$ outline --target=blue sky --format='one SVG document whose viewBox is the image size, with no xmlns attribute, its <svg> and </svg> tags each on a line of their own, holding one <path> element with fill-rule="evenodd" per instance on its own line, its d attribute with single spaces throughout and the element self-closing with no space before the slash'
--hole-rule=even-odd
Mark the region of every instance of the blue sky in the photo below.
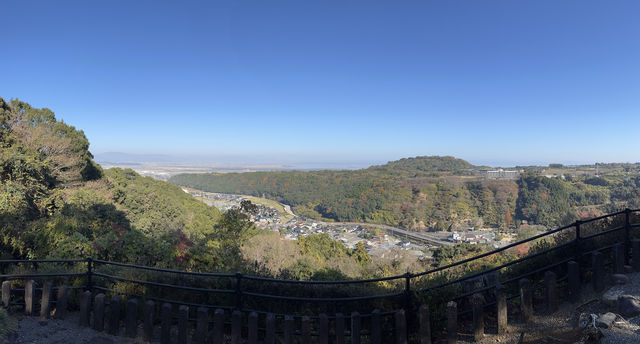
<svg viewBox="0 0 640 344">
<path fill-rule="evenodd" d="M 586 163 L 611 161 L 640 162 L 640 62 L 640 1 L 533 0 L 527 1 L 173 1 L 3 1 L 0 25 L 0 97 L 21 99 L 39 107 L 50 107 L 59 117 L 85 131 L 94 153 L 114 152 L 230 157 L 242 161 L 383 161 L 418 155 L 452 155 L 479 164 L 506 165 L 559 162 Z"/>
</svg>

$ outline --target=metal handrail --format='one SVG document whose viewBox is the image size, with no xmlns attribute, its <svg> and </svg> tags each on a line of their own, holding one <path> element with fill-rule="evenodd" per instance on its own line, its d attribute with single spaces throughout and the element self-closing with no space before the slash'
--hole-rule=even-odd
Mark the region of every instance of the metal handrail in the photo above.
<svg viewBox="0 0 640 344">
<path fill-rule="evenodd" d="M 93 284 L 92 277 L 96 277 L 157 287 L 199 292 L 230 294 L 236 294 L 236 308 L 241 308 L 244 296 L 286 301 L 315 302 L 337 302 L 358 301 L 396 298 L 404 295 L 407 301 L 411 300 L 411 295 L 441 288 L 485 275 L 557 250 L 575 245 L 578 250 L 575 258 L 569 258 L 529 271 L 523 275 L 511 278 L 501 283 L 512 283 L 520 278 L 554 268 L 572 259 L 578 259 L 592 252 L 609 248 L 615 245 L 597 248 L 588 252 L 579 251 L 581 242 L 625 229 L 625 246 L 629 248 L 629 229 L 640 227 L 640 223 L 630 223 L 629 214 L 639 212 L 640 209 L 625 209 L 625 210 L 576 222 L 469 258 L 415 274 L 410 273 L 369 279 L 321 281 L 305 281 L 264 277 L 234 273 L 197 272 L 130 264 L 89 258 L 81 259 L 50 259 L 28 260 L 0 260 L 0 264 L 41 263 L 87 263 L 87 272 L 32 273 L 20 274 L 2 274 L 0 278 L 9 279 L 59 277 L 79 277 L 86 276 L 87 282 L 84 288 L 108 291 L 114 290 Z M 523 244 L 561 232 L 571 228 L 576 229 L 576 238 L 572 240 L 506 263 L 431 286 L 415 290 L 411 290 L 411 284 L 416 278 L 430 275 L 493 255 Z M 276 295 L 247 290 L 242 280 L 261 282 L 300 285 L 337 285 L 374 283 L 405 279 L 404 290 L 373 295 L 342 297 L 312 297 Z M 95 271 L 95 264 L 108 265 L 134 269 L 200 277 L 227 278 L 235 283 L 235 289 L 212 289 L 135 279 Z M 580 225 L 617 216 L 626 213 L 625 225 L 603 230 L 587 236 L 580 236 Z M 491 289 L 491 287 L 474 290 L 474 293 Z M 457 295 L 457 300 L 466 295 Z M 168 302 L 172 301 L 165 299 L 161 299 Z"/>
</svg>

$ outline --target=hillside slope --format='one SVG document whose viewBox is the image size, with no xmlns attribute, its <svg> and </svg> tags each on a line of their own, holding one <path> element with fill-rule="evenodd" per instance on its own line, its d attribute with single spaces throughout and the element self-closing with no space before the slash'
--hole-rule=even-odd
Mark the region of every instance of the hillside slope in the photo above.
<svg viewBox="0 0 640 344">
<path fill-rule="evenodd" d="M 88 141 L 83 132 L 55 118 L 54 112 L 46 108 L 38 109 L 18 100 L 7 102 L 0 98 L 0 259 L 15 258 L 83 258 L 90 256 L 97 258 L 151 265 L 204 269 L 235 269 L 241 260 L 240 248 L 254 227 L 239 213 L 222 213 L 196 200 L 176 186 L 141 176 L 131 170 L 114 169 L 103 171 L 92 159 Z"/>
<path fill-rule="evenodd" d="M 216 174 L 185 174 L 172 177 L 169 182 L 212 192 L 237 193 L 268 197 L 292 205 L 297 213 L 314 218 L 322 218 L 343 221 L 360 221 L 399 225 L 418 230 L 453 228 L 486 225 L 505 227 L 510 224 L 508 213 L 514 214 L 518 185 L 512 181 L 491 181 L 472 177 L 469 169 L 474 167 L 466 161 L 449 157 L 417 157 L 397 161 L 382 165 L 354 171 L 262 172 Z"/>
<path fill-rule="evenodd" d="M 587 175 L 546 177 L 541 174 L 544 168 L 531 166 L 517 181 L 486 179 L 473 175 L 474 166 L 465 161 L 451 157 L 414 157 L 391 162 L 387 164 L 354 171 L 311 171 L 187 174 L 173 176 L 169 181 L 175 184 L 213 192 L 244 194 L 267 197 L 291 205 L 298 214 L 318 219 L 379 223 L 403 227 L 415 230 L 446 230 L 485 226 L 500 228 L 518 226 L 521 220 L 550 227 L 564 225 L 575 220 L 621 209 L 640 206 L 640 178 L 637 164 L 621 164 L 609 167 L 606 174 L 596 177 Z"/>
</svg>

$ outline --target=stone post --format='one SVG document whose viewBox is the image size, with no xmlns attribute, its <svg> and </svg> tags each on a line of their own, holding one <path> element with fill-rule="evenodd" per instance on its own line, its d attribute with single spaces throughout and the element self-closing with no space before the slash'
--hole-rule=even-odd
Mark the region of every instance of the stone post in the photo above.
<svg viewBox="0 0 640 344">
<path fill-rule="evenodd" d="M 276 324 L 276 319 L 274 314 L 270 313 L 269 312 L 266 316 L 265 322 L 266 326 L 265 337 L 265 344 L 274 344 L 275 342 Z"/>
<path fill-rule="evenodd" d="M 329 323 L 328 316 L 323 313 L 319 315 L 319 344 L 328 344 L 329 342 Z"/>
<path fill-rule="evenodd" d="M 533 293 L 531 280 L 527 279 L 521 279 L 519 282 L 520 290 L 521 310 L 522 316 L 522 320 L 524 323 L 528 323 L 532 320 L 533 312 L 533 306 L 532 301 Z"/>
<path fill-rule="evenodd" d="M 208 312 L 207 308 L 203 307 L 198 307 L 196 314 L 196 328 L 193 339 L 193 343 L 205 343 L 208 332 L 208 324 L 209 326 L 208 317 Z"/>
<path fill-rule="evenodd" d="M 484 298 L 479 294 L 474 294 L 471 299 L 473 307 L 473 330 L 474 340 L 477 342 L 481 341 L 484 336 Z"/>
<path fill-rule="evenodd" d="M 619 243 L 614 246 L 613 251 L 613 262 L 614 266 L 613 269 L 615 274 L 623 274 L 625 273 L 624 269 L 625 261 L 625 252 L 624 245 L 623 243 Z"/>
<path fill-rule="evenodd" d="M 68 298 L 68 287 L 63 285 L 58 289 L 56 305 L 55 316 L 56 319 L 62 319 L 66 316 L 67 312 Z"/>
<path fill-rule="evenodd" d="M 112 335 L 119 335 L 120 322 L 121 300 L 119 296 L 113 296 L 110 301 L 109 310 L 109 326 L 108 333 Z"/>
<path fill-rule="evenodd" d="M 567 263 L 568 277 L 568 292 L 569 300 L 574 303 L 579 301 L 580 297 L 581 284 L 580 277 L 580 269 L 579 264 L 575 261 L 570 261 Z"/>
<path fill-rule="evenodd" d="M 80 312 L 79 325 L 82 327 L 89 327 L 90 323 L 90 312 L 91 296 L 91 292 L 87 290 L 81 294 L 80 303 Z"/>
<path fill-rule="evenodd" d="M 144 305 L 143 320 L 144 340 L 150 343 L 153 339 L 153 333 L 155 313 L 155 303 L 151 300 L 147 300 Z"/>
<path fill-rule="evenodd" d="M 224 340 L 224 322 L 225 314 L 223 309 L 216 309 L 214 312 L 214 332 L 213 343 L 216 344 L 222 344 Z"/>
<path fill-rule="evenodd" d="M 631 241 L 632 249 L 632 265 L 634 269 L 636 272 L 640 272 L 640 239 L 635 239 Z"/>
<path fill-rule="evenodd" d="M 101 293 L 96 295 L 94 299 L 93 316 L 93 328 L 95 331 L 102 332 L 104 329 L 104 325 L 105 303 L 105 294 Z"/>
<path fill-rule="evenodd" d="M 248 344 L 257 344 L 258 342 L 258 314 L 255 312 L 251 312 L 248 317 Z"/>
<path fill-rule="evenodd" d="M 24 295 L 25 303 L 25 311 L 26 315 L 33 315 L 34 301 L 34 283 L 36 283 L 32 280 L 30 280 L 26 282 L 25 289 L 25 297 Z"/>
<path fill-rule="evenodd" d="M 51 305 L 51 295 L 53 287 L 51 282 L 45 282 L 43 285 L 43 289 L 42 293 L 41 302 L 40 317 L 43 319 L 47 319 L 50 317 Z"/>
<path fill-rule="evenodd" d="M 345 326 L 344 317 L 342 313 L 338 313 L 336 314 L 335 323 L 336 344 L 344 344 Z"/>
<path fill-rule="evenodd" d="M 431 332 L 430 321 L 429 306 L 426 304 L 422 304 L 419 309 L 419 324 L 420 344 L 431 344 Z"/>
<path fill-rule="evenodd" d="M 134 298 L 127 301 L 126 313 L 125 324 L 125 332 L 126 336 L 131 338 L 135 338 L 137 334 L 137 320 L 138 304 L 138 300 Z"/>
<path fill-rule="evenodd" d="M 160 340 L 161 344 L 171 344 L 171 338 L 172 316 L 172 305 L 169 303 L 163 303 L 161 307 L 161 329 Z"/>
<path fill-rule="evenodd" d="M 293 344 L 294 338 L 293 339 L 295 329 L 294 326 L 295 325 L 293 316 L 289 315 L 285 315 L 284 326 L 284 343 L 287 344 Z"/>
<path fill-rule="evenodd" d="M 242 320 L 242 313 L 238 310 L 234 310 L 232 313 L 232 324 L 231 343 L 234 344 L 240 344 L 241 340 Z"/>
<path fill-rule="evenodd" d="M 558 308 L 558 299 L 557 282 L 557 278 L 555 273 L 551 271 L 545 272 L 545 277 L 544 281 L 545 285 L 545 296 L 547 307 L 547 311 L 550 315 L 556 312 Z"/>
<path fill-rule="evenodd" d="M 447 302 L 447 344 L 457 344 L 457 303 L 453 301 Z"/>
<path fill-rule="evenodd" d="M 498 334 L 502 334 L 506 333 L 508 324 L 508 318 L 506 293 L 506 289 L 504 285 L 500 284 L 497 285 L 495 290 L 496 294 L 497 316 L 497 328 Z"/>
<path fill-rule="evenodd" d="M 11 282 L 9 281 L 3 281 L 2 284 L 2 302 L 4 307 L 7 308 L 9 307 L 10 303 L 11 286 Z"/>
<path fill-rule="evenodd" d="M 351 344 L 360 344 L 361 338 L 360 339 L 361 321 L 360 314 L 357 312 L 352 312 L 351 319 Z"/>
<path fill-rule="evenodd" d="M 303 316 L 301 320 L 301 339 L 302 343 L 311 343 L 311 321 L 309 317 L 307 316 Z"/>
<path fill-rule="evenodd" d="M 396 310 L 394 317 L 395 317 L 396 335 L 396 344 L 407 344 L 407 324 L 405 311 L 402 309 L 397 311 Z"/>
<path fill-rule="evenodd" d="M 604 273 L 605 275 L 604 266 L 604 255 L 600 252 L 594 252 L 592 255 L 592 279 L 593 287 L 596 292 L 600 292 L 604 290 L 605 285 L 604 284 Z"/>
<path fill-rule="evenodd" d="M 371 332 L 371 340 L 372 344 L 381 344 L 382 342 L 382 321 L 380 311 L 381 310 L 375 309 L 372 313 L 370 330 Z"/>
<path fill-rule="evenodd" d="M 189 329 L 188 316 L 189 318 L 189 307 L 185 305 L 180 305 L 178 312 L 178 344 L 187 344 L 188 335 Z"/>
</svg>

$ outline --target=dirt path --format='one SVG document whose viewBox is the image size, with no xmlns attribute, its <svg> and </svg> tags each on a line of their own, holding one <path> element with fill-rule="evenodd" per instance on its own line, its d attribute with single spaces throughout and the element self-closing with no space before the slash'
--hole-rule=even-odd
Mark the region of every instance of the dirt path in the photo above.
<svg viewBox="0 0 640 344">
<path fill-rule="evenodd" d="M 625 319 L 619 315 L 609 328 L 599 328 L 603 335 L 600 341 L 588 342 L 581 342 L 585 334 L 585 329 L 579 326 L 580 315 L 590 320 L 590 314 L 600 315 L 608 312 L 617 313 L 617 309 L 605 305 L 601 300 L 604 293 L 596 293 L 591 290 L 591 285 L 583 286 L 581 301 L 575 304 L 564 302 L 560 305 L 559 310 L 552 315 L 545 315 L 534 316 L 532 323 L 527 325 L 519 324 L 510 324 L 509 332 L 504 335 L 489 335 L 480 343 L 485 344 L 505 343 L 510 344 L 519 343 L 521 334 L 524 333 L 522 344 L 547 344 L 582 343 L 589 344 L 593 343 L 612 344 L 640 344 L 640 315 Z M 640 297 L 640 272 L 626 275 L 631 278 L 629 283 L 616 287 L 623 290 L 625 294 Z M 588 331 L 594 330 L 592 324 L 590 327 Z M 605 292 L 612 287 L 608 285 Z"/>
<path fill-rule="evenodd" d="M 37 317 L 31 317 L 19 315 L 11 315 L 13 332 L 4 341 L 0 341 L 1 344 L 108 344 L 122 343 L 126 344 L 142 343 L 141 339 L 131 339 L 120 336 L 112 336 L 105 333 L 98 332 L 89 328 L 79 327 L 77 314 L 70 313 L 67 319 L 61 320 L 53 319 L 45 320 L 41 320 Z"/>
</svg>

